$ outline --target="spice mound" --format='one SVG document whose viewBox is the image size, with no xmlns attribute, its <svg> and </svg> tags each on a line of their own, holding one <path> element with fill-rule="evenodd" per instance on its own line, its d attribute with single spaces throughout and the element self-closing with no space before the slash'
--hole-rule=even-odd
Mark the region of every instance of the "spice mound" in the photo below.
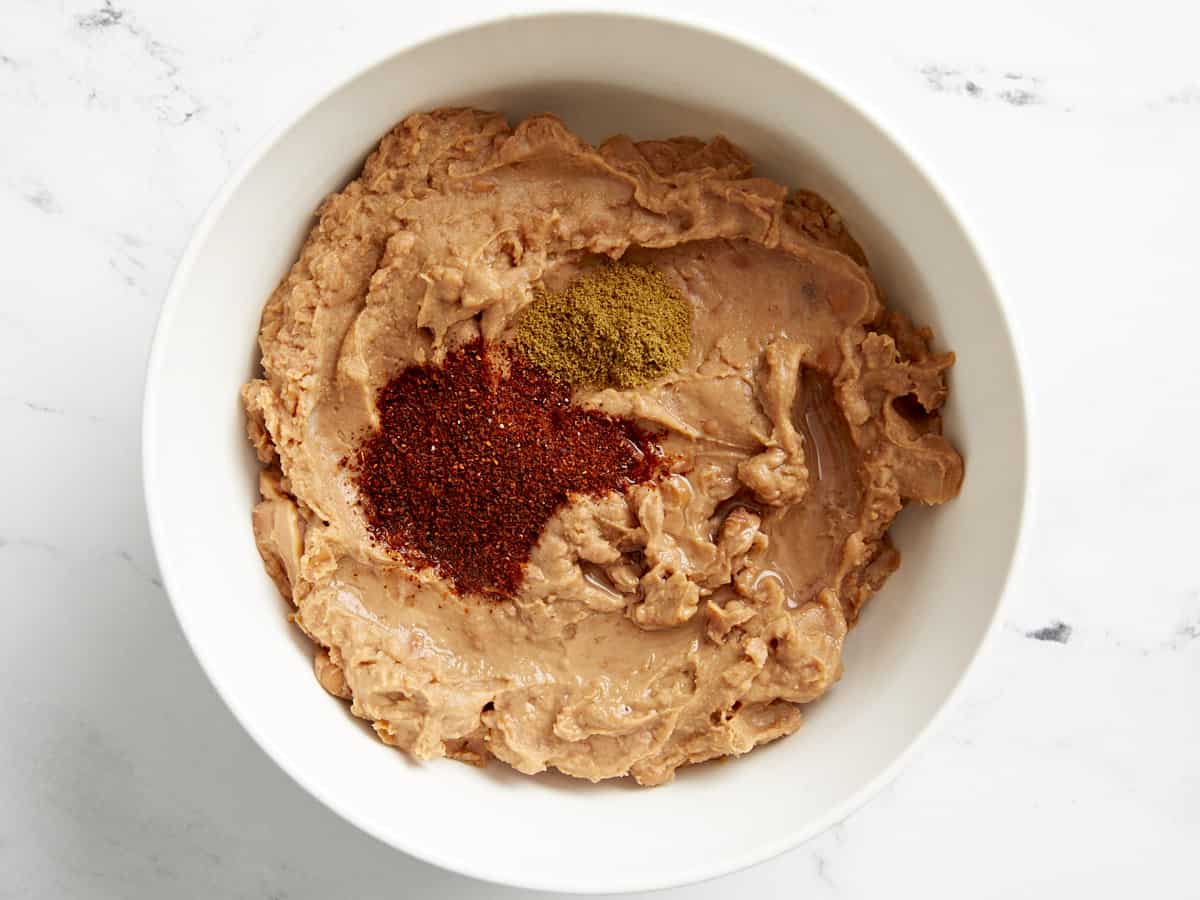
<svg viewBox="0 0 1200 900">
<path fill-rule="evenodd" d="M 431 565 L 461 592 L 511 595 L 520 584 L 524 565 L 548 518 L 574 495 L 598 496 L 651 478 L 661 460 L 652 436 L 633 422 L 572 406 L 570 388 L 518 354 L 478 340 L 448 354 L 442 365 L 416 365 L 403 370 L 379 392 L 380 429 L 360 446 L 353 463 L 364 510 L 373 535 L 415 566 Z"/>
<path fill-rule="evenodd" d="M 560 294 L 540 294 L 521 316 L 518 334 L 519 345 L 530 358 L 557 377 L 576 385 L 635 387 L 672 372 L 684 361 L 690 348 L 691 306 L 673 285 L 653 268 L 612 262 L 575 280 Z"/>
</svg>

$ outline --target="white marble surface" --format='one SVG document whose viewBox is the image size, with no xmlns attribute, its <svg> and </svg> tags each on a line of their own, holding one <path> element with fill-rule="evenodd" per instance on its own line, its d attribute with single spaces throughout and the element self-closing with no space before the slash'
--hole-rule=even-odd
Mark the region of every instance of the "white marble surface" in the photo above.
<svg viewBox="0 0 1200 900">
<path fill-rule="evenodd" d="M 1028 558 L 1013 584 L 1003 626 L 946 723 L 893 785 L 848 821 L 796 851 L 749 871 L 662 897 L 822 897 L 1199 896 L 1193 860 L 1200 843 L 1200 456 L 1200 233 L 1200 67 L 1197 5 L 1160 0 L 1113 4 L 1066 0 L 798 1 L 779 11 L 748 1 L 686 4 L 694 15 L 765 41 L 832 74 L 931 162 L 976 228 L 1012 308 L 1035 401 L 1036 499 Z M 5 0 L 0 5 L 0 496 L 0 714 L 0 897 L 519 897 L 412 861 L 360 834 L 299 790 L 251 743 L 210 689 L 179 633 L 156 575 L 140 495 L 138 428 L 144 360 L 166 284 L 195 220 L 234 164 L 277 117 L 387 48 L 503 5 L 255 0 L 64 2 Z"/>
</svg>

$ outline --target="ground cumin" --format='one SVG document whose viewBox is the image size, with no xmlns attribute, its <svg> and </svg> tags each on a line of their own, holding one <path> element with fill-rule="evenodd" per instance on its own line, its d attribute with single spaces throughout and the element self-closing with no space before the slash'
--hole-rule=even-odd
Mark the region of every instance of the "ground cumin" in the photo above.
<svg viewBox="0 0 1200 900">
<path fill-rule="evenodd" d="M 613 262 L 575 279 L 562 293 L 540 293 L 522 314 L 516 339 L 527 357 L 559 379 L 574 385 L 629 388 L 657 379 L 681 366 L 691 347 L 691 306 L 662 274 L 649 267 Z"/>
</svg>

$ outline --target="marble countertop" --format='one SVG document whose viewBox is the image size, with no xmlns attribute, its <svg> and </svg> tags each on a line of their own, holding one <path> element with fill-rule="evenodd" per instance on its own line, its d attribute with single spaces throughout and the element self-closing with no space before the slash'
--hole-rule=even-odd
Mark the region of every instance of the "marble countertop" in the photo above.
<svg viewBox="0 0 1200 900">
<path fill-rule="evenodd" d="M 1195 211 L 1200 208 L 1200 7 L 1166 0 L 1104 5 L 1080 0 L 908 0 L 799 0 L 783 8 L 695 1 L 690 14 L 769 44 L 830 73 L 930 162 L 974 226 L 1011 307 L 1032 391 L 1036 494 L 1027 559 L 1015 577 L 1003 623 L 957 705 L 899 778 L 864 809 L 805 846 L 745 873 L 660 895 L 665 898 L 826 897 L 1197 896 L 1193 860 L 1200 843 L 1200 340 L 1200 258 Z M 141 501 L 138 430 L 144 363 L 161 299 L 194 222 L 233 166 L 279 117 L 387 48 L 497 9 L 497 4 L 326 3 L 319 0 L 99 0 L 6 0 L 0 13 L 0 404 L 7 437 L 0 445 L 0 566 L 4 611 L 0 642 L 0 897 L 27 898 L 521 896 L 419 864 L 359 833 L 297 788 L 244 734 L 210 688 L 179 633 L 157 576 Z"/>
</svg>

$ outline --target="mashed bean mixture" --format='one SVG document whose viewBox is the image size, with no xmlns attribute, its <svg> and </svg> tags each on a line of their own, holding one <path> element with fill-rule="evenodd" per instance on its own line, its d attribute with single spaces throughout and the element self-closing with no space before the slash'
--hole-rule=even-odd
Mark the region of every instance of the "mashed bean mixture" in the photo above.
<svg viewBox="0 0 1200 900">
<path fill-rule="evenodd" d="M 956 496 L 963 476 L 962 458 L 940 434 L 950 355 L 929 350 L 930 333 L 885 306 L 861 250 L 822 198 L 753 176 L 747 156 L 724 138 L 642 141 L 616 136 L 594 149 L 548 114 L 510 126 L 500 114 L 448 108 L 409 117 L 384 138 L 358 178 L 325 202 L 297 261 L 266 304 L 261 327 L 262 376 L 243 388 L 252 440 L 264 467 L 253 529 L 267 570 L 296 608 L 295 621 L 317 644 L 316 677 L 388 742 L 421 759 L 448 756 L 478 764 L 493 756 L 528 774 L 551 768 L 592 781 L 629 774 L 643 785 L 667 783 L 679 766 L 739 753 L 798 730 L 804 708 L 840 678 L 842 641 L 866 602 L 900 563 L 886 530 L 908 501 L 937 505 Z M 519 588 L 501 597 L 459 591 L 435 569 L 410 562 L 371 535 L 348 459 L 380 423 L 377 399 L 390 380 L 412 365 L 434 365 L 473 340 L 511 346 L 521 312 L 539 292 L 563 290 L 582 274 L 617 259 L 661 272 L 692 306 L 691 352 L 678 370 L 638 388 L 576 388 L 571 401 L 655 432 L 668 465 L 656 478 L 598 495 L 574 496 L 551 515 L 531 549 Z"/>
</svg>

